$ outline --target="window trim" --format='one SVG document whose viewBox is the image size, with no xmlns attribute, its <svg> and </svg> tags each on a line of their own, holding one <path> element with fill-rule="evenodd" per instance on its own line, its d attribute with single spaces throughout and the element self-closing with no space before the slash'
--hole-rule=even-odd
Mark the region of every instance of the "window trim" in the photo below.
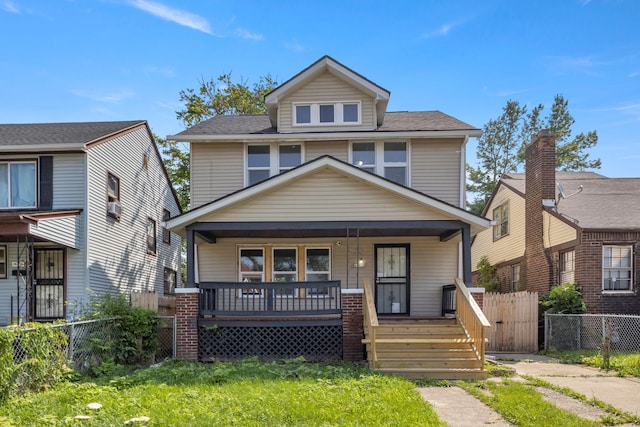
<svg viewBox="0 0 640 427">
<path fill-rule="evenodd" d="M 559 273 L 558 275 L 559 285 L 563 285 L 565 283 L 575 283 L 575 249 L 571 249 L 569 250 L 563 251 L 559 253 Z M 565 256 L 572 253 L 571 260 L 571 264 L 572 270 L 566 270 L 567 264 Z M 572 282 L 567 282 L 562 278 L 570 272 L 573 278 Z"/>
<path fill-rule="evenodd" d="M 607 294 L 626 294 L 633 293 L 633 289 L 635 284 L 634 269 L 634 244 L 603 244 L 602 248 L 601 265 L 601 285 L 602 293 Z M 630 266 L 628 268 L 614 267 L 605 267 L 604 258 L 605 260 L 605 250 L 608 248 L 629 248 L 629 262 Z M 626 289 L 605 289 L 605 270 L 629 270 L 629 287 Z"/>
<path fill-rule="evenodd" d="M 107 195 L 107 202 L 121 202 L 121 182 L 120 177 L 113 173 L 108 171 L 107 174 L 107 181 L 106 185 L 107 189 L 106 191 Z M 117 195 L 113 196 L 110 193 L 110 178 L 113 178 L 115 183 L 117 184 Z"/>
<path fill-rule="evenodd" d="M 296 127 L 339 126 L 356 126 L 362 124 L 362 102 L 359 100 L 346 100 L 344 101 L 328 101 L 306 102 L 292 102 L 292 126 Z M 324 122 L 320 121 L 320 106 L 329 106 L 329 105 L 333 106 L 334 120 L 330 122 Z M 298 123 L 297 118 L 297 106 L 310 106 L 310 122 Z M 357 105 L 357 121 L 344 121 L 344 105 Z"/>
<path fill-rule="evenodd" d="M 174 295 L 175 293 L 175 289 L 177 286 L 177 271 L 173 269 L 168 267 L 164 267 L 163 284 L 163 294 L 166 295 Z M 167 273 L 172 273 L 173 275 L 173 279 L 172 283 L 169 283 L 169 293 L 167 290 Z M 170 291 L 172 287 L 173 291 Z"/>
<path fill-rule="evenodd" d="M 332 246 L 304 246 L 304 281 L 308 281 L 307 280 L 309 273 L 316 274 L 322 274 L 327 273 L 328 275 L 327 282 L 332 280 Z M 307 268 L 308 250 L 316 250 L 318 249 L 324 249 L 328 250 L 329 266 L 329 271 L 312 271 L 310 272 Z M 328 288 L 326 293 L 311 293 L 304 296 L 309 297 L 316 297 L 314 298 L 322 297 L 326 297 L 330 296 Z"/>
<path fill-rule="evenodd" d="M 511 272 L 511 278 L 512 292 L 516 292 L 520 291 L 521 275 L 521 270 L 519 262 L 518 264 L 513 264 L 511 267 L 512 271 Z M 517 276 L 517 281 L 516 278 L 516 274 Z"/>
<path fill-rule="evenodd" d="M 0 279 L 7 279 L 8 277 L 8 267 L 7 263 L 8 257 L 8 246 L 6 245 L 0 245 L 0 265 L 4 266 L 4 273 L 1 269 L 0 272 Z"/>
<path fill-rule="evenodd" d="M 299 281 L 299 249 L 296 245 L 290 246 L 283 246 L 275 245 L 271 247 L 271 269 L 270 273 L 272 282 L 280 282 L 274 277 L 278 274 L 289 273 L 294 276 L 294 282 Z M 292 272 L 276 271 L 275 266 L 275 260 L 276 256 L 275 252 L 278 250 L 295 250 L 295 271 Z M 298 297 L 299 290 L 294 288 L 294 293 L 290 295 L 288 294 L 280 294 L 276 293 L 275 297 L 286 298 Z M 282 283 L 287 283 L 286 281 Z"/>
<path fill-rule="evenodd" d="M 146 246 L 146 250 L 147 254 L 152 255 L 157 255 L 157 224 L 155 220 L 151 217 L 147 217 L 146 230 L 145 234 Z M 153 225 L 153 236 L 149 235 L 150 228 L 149 230 L 150 225 Z M 150 248 L 150 237 L 153 237 L 153 249 Z"/>
<path fill-rule="evenodd" d="M 351 140 L 349 146 L 349 163 L 354 166 L 361 168 L 373 168 L 373 173 L 385 179 L 390 180 L 406 187 L 411 187 L 411 170 L 410 166 L 411 152 L 411 146 L 410 141 L 402 139 L 388 139 L 369 140 Z M 354 164 L 354 144 L 374 144 L 374 164 L 364 164 L 359 166 Z M 385 162 L 384 157 L 386 143 L 405 143 L 406 161 L 404 162 Z M 385 169 L 388 167 L 405 167 L 405 184 L 398 183 L 385 176 Z"/>
<path fill-rule="evenodd" d="M 164 208 L 163 210 L 162 221 L 162 240 L 164 244 L 170 245 L 171 243 L 171 234 L 170 230 L 166 227 L 166 223 L 171 217 L 171 213 L 168 209 Z"/>
<path fill-rule="evenodd" d="M 244 155 L 244 188 L 264 181 L 260 181 L 253 183 L 250 182 L 250 176 L 249 172 L 252 170 L 269 170 L 269 177 L 265 179 L 265 180 L 299 166 L 303 164 L 305 160 L 305 156 L 304 143 L 280 142 L 273 142 L 269 143 L 249 143 L 245 144 Z M 269 167 L 249 167 L 249 146 L 269 146 Z M 300 164 L 296 166 L 292 166 L 280 167 L 280 146 L 300 146 Z"/>
<path fill-rule="evenodd" d="M 510 213 L 509 201 L 504 202 L 492 210 L 492 222 L 495 222 L 492 227 L 492 233 L 494 242 L 503 238 L 510 234 Z M 497 222 L 496 217 L 496 211 L 504 209 L 506 207 L 506 216 L 503 212 L 503 215 L 500 222 Z M 507 223 L 506 224 L 506 232 L 502 233 L 501 230 L 503 224 Z"/>
<path fill-rule="evenodd" d="M 0 160 L 0 164 L 7 164 L 7 197 L 8 207 L 0 207 L 0 210 L 7 210 L 26 209 L 30 210 L 39 208 L 39 201 L 40 197 L 39 192 L 39 183 L 40 179 L 39 170 L 39 159 L 26 158 L 22 159 L 18 159 Z M 11 164 L 34 164 L 34 205 L 30 206 L 14 206 L 11 202 Z"/>
</svg>

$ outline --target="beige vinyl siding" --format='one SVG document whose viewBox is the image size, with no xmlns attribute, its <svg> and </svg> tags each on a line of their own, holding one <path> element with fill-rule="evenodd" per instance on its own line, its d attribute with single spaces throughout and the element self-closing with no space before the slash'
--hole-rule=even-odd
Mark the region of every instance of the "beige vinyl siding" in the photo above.
<svg viewBox="0 0 640 427">
<path fill-rule="evenodd" d="M 324 155 L 330 155 L 345 162 L 348 162 L 349 156 L 349 145 L 348 141 L 308 141 L 304 143 L 305 158 L 305 162 L 307 162 Z"/>
<path fill-rule="evenodd" d="M 463 140 L 457 139 L 413 139 L 411 143 L 411 182 L 412 188 L 456 206 L 460 206 L 460 152 Z"/>
<path fill-rule="evenodd" d="M 372 130 L 376 128 L 376 123 L 373 99 L 357 89 L 327 72 L 325 72 L 290 95 L 282 99 L 279 103 L 278 131 L 282 133 L 301 132 L 332 131 L 367 130 Z M 361 125 L 293 126 L 293 111 L 292 107 L 294 102 L 334 102 L 334 101 L 361 101 Z"/>
<path fill-rule="evenodd" d="M 546 248 L 551 247 L 577 239 L 577 230 L 571 226 L 565 223 L 557 218 L 553 217 L 547 212 L 543 212 L 544 230 L 545 230 L 544 237 L 544 244 Z"/>
<path fill-rule="evenodd" d="M 475 270 L 478 262 L 483 255 L 487 256 L 491 264 L 507 261 L 523 256 L 525 247 L 525 202 L 524 198 L 504 186 L 500 186 L 499 191 L 494 197 L 486 215 L 488 219 L 493 220 L 493 210 L 497 207 L 508 201 L 509 205 L 509 234 L 493 242 L 493 230 L 491 226 L 477 235 L 472 245 L 472 269 Z"/>
<path fill-rule="evenodd" d="M 191 209 L 243 188 L 244 178 L 244 143 L 223 143 L 219 144 L 191 143 Z"/>
<path fill-rule="evenodd" d="M 442 286 L 452 283 L 457 271 L 457 241 L 442 242 L 436 237 L 405 237 L 361 238 L 359 243 L 361 256 L 367 263 L 364 268 L 357 269 L 352 266 L 357 260 L 357 239 L 353 238 L 349 239 L 337 237 L 331 238 L 301 240 L 291 239 L 218 239 L 215 244 L 198 244 L 198 260 L 200 281 L 238 281 L 238 247 L 245 247 L 331 247 L 332 280 L 340 280 L 343 288 L 361 288 L 366 280 L 373 284 L 375 267 L 374 244 L 410 244 L 411 277 L 411 316 L 439 317 L 441 313 L 441 302 Z"/>
<path fill-rule="evenodd" d="M 171 246 L 162 242 L 161 225 L 163 209 L 169 210 L 172 216 L 178 215 L 178 208 L 161 168 L 161 160 L 156 156 L 146 129 L 142 127 L 96 146 L 88 150 L 89 195 L 88 220 L 89 224 L 88 241 L 89 250 L 88 261 L 90 288 L 97 293 L 128 293 L 132 291 L 150 291 L 163 292 L 163 282 L 164 266 L 180 272 L 180 257 L 181 237 L 175 233 L 171 233 Z M 122 206 L 122 217 L 119 222 L 106 215 L 106 181 L 108 172 L 120 178 L 120 198 Z M 146 254 L 146 228 L 148 216 L 156 221 L 156 255 Z M 146 170 L 143 166 L 144 153 L 148 155 Z"/>
<path fill-rule="evenodd" d="M 405 198 L 391 194 L 385 190 L 379 189 L 367 183 L 358 181 L 332 170 L 321 169 L 304 177 L 237 205 L 203 218 L 202 221 L 214 220 L 219 221 L 291 221 L 372 220 L 414 220 L 447 219 L 444 215 Z"/>
</svg>

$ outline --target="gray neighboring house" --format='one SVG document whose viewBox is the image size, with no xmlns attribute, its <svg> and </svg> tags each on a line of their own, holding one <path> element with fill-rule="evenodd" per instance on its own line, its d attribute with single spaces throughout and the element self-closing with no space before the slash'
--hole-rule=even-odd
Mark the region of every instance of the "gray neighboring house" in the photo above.
<svg viewBox="0 0 640 427">
<path fill-rule="evenodd" d="M 180 286 L 180 264 L 181 238 L 164 227 L 166 220 L 182 212 L 146 120 L 137 121 L 25 124 L 0 124 L 0 324 L 11 321 L 11 317 L 37 321 L 73 318 L 88 300 L 90 294 L 113 294 L 137 291 L 154 291 L 158 293 L 172 293 L 174 288 Z"/>
</svg>

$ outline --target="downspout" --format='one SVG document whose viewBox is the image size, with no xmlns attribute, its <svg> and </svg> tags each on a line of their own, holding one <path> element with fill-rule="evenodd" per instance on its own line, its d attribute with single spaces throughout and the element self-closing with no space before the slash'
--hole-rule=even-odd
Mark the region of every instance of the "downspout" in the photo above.
<svg viewBox="0 0 640 427">
<path fill-rule="evenodd" d="M 350 230 L 348 226 L 347 229 L 346 243 L 345 262 L 346 284 L 346 288 L 350 290 L 349 281 L 349 262 L 350 234 Z"/>
</svg>

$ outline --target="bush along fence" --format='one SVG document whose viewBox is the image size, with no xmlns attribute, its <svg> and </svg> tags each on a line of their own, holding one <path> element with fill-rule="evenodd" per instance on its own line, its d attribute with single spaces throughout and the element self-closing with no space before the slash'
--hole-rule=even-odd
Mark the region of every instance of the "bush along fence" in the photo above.
<svg viewBox="0 0 640 427">
<path fill-rule="evenodd" d="M 149 364 L 175 356 L 175 316 L 161 316 L 155 318 L 152 329 L 144 339 L 126 334 L 126 326 L 120 318 L 110 318 L 55 324 L 30 323 L 22 327 L 13 327 L 0 328 L 0 401 L 15 393 L 19 393 L 29 390 L 45 389 L 68 377 L 72 369 L 87 374 L 98 374 L 114 364 Z"/>
<path fill-rule="evenodd" d="M 545 313 L 545 351 L 593 350 L 599 350 L 605 353 L 612 351 L 620 351 L 627 352 L 640 351 L 640 316 L 630 315 L 598 314 L 553 314 Z"/>
</svg>

